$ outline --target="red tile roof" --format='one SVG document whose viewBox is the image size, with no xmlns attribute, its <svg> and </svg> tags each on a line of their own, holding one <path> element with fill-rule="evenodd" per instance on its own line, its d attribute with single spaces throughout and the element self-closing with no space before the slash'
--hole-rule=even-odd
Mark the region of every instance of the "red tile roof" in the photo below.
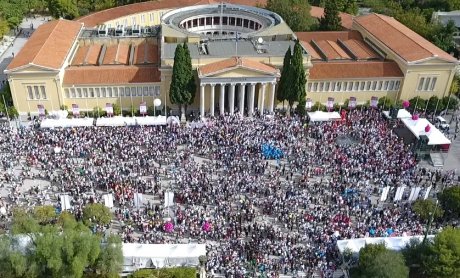
<svg viewBox="0 0 460 278">
<path fill-rule="evenodd" d="M 6 70 L 12 70 L 26 65 L 31 64 L 53 69 L 59 69 L 63 64 L 82 27 L 81 23 L 62 19 L 49 22 L 39 26 L 16 56 L 8 66 Z"/>
<path fill-rule="evenodd" d="M 200 76 L 209 75 L 213 73 L 217 73 L 223 71 L 227 69 L 231 69 L 240 67 L 259 71 L 266 72 L 272 74 L 279 74 L 279 70 L 263 63 L 251 60 L 246 58 L 236 57 L 231 58 L 212 63 L 199 67 L 198 72 Z"/>
<path fill-rule="evenodd" d="M 396 62 L 390 61 L 349 61 L 343 62 L 320 62 L 314 63 L 312 68 L 310 70 L 310 74 L 309 78 L 313 80 L 341 79 L 364 78 L 369 78 L 402 77 L 404 76 Z"/>
<path fill-rule="evenodd" d="M 168 0 L 158 0 L 152 1 L 144 2 L 121 6 L 96 12 L 77 19 L 78 22 L 82 22 L 87 27 L 93 27 L 111 20 L 133 14 L 156 10 L 190 6 L 194 5 L 215 4 L 221 3 L 221 1 L 207 0 L 176 0 L 172 1 Z M 237 4 L 251 6 L 256 6 L 257 4 L 265 6 L 267 0 L 226 0 L 225 3 Z"/>
<path fill-rule="evenodd" d="M 354 18 L 354 23 L 366 30 L 379 41 L 385 45 L 404 60 L 408 62 L 412 62 L 434 57 L 438 57 L 451 62 L 456 62 L 456 59 L 437 47 L 433 44 L 395 19 L 394 18 L 378 14 L 370 14 Z"/>
<path fill-rule="evenodd" d="M 160 73 L 157 66 L 137 66 L 115 65 L 109 65 L 107 66 L 92 66 L 70 67 L 65 70 L 63 84 L 68 86 L 73 85 L 84 85 L 121 84 L 161 82 Z"/>
</svg>

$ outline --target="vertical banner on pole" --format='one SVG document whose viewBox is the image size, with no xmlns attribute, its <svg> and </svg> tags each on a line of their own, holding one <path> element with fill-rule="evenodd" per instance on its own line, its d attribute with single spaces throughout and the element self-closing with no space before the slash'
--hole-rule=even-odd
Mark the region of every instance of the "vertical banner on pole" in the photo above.
<svg viewBox="0 0 460 278">
<path fill-rule="evenodd" d="M 352 109 L 356 108 L 356 106 L 357 102 L 356 97 L 350 97 L 348 105 L 348 108 Z"/>
<path fill-rule="evenodd" d="M 330 97 L 329 97 L 327 101 L 327 107 L 328 111 L 332 110 L 334 105 L 334 98 Z"/>
<path fill-rule="evenodd" d="M 390 187 L 388 186 L 387 186 L 383 188 L 382 193 L 380 200 L 382 202 L 383 202 L 387 199 Z"/>
<path fill-rule="evenodd" d="M 401 186 L 401 189 L 398 197 L 398 201 L 402 200 L 402 196 L 403 197 L 406 186 Z"/>
<path fill-rule="evenodd" d="M 70 196 L 68 195 L 61 195 L 60 198 L 61 203 L 61 207 L 62 211 L 68 210 L 71 209 L 70 200 Z"/>
<path fill-rule="evenodd" d="M 39 104 L 37 105 L 39 117 L 44 117 L 45 115 L 45 109 L 43 105 Z"/>
<path fill-rule="evenodd" d="M 378 98 L 374 96 L 372 96 L 370 102 L 370 106 L 374 108 L 376 108 L 378 104 Z"/>
<path fill-rule="evenodd" d="M 174 192 L 165 192 L 164 195 L 165 193 L 164 197 L 165 197 L 164 203 L 164 207 L 169 207 L 174 205 Z"/>
<path fill-rule="evenodd" d="M 312 100 L 309 98 L 307 98 L 306 103 L 306 110 L 309 111 L 311 110 L 312 106 Z"/>
<path fill-rule="evenodd" d="M 113 107 L 112 103 L 106 103 L 106 112 L 108 117 L 112 117 L 114 113 L 113 111 Z"/>
<path fill-rule="evenodd" d="M 416 201 L 418 199 L 421 189 L 421 187 L 416 187 L 415 190 L 414 197 L 413 195 L 412 201 Z"/>
<path fill-rule="evenodd" d="M 415 194 L 416 188 L 411 188 L 411 193 L 410 193 L 408 201 L 413 201 L 413 198 Z"/>
<path fill-rule="evenodd" d="M 139 111 L 141 115 L 145 116 L 145 115 L 147 112 L 147 107 L 146 102 L 142 102 L 140 103 L 140 107 Z"/>
<path fill-rule="evenodd" d="M 138 192 L 134 193 L 134 203 L 137 208 L 139 208 L 142 203 L 142 193 L 136 193 Z"/>
<path fill-rule="evenodd" d="M 399 194 L 401 190 L 401 187 L 398 187 L 395 194 L 394 199 L 394 201 L 398 201 Z"/>
<path fill-rule="evenodd" d="M 424 199 L 425 201 L 427 199 L 431 190 L 432 186 L 429 186 L 426 190 L 425 192 Z"/>
<path fill-rule="evenodd" d="M 113 207 L 113 195 L 108 193 L 103 195 L 104 203 L 106 207 L 111 208 Z"/>
<path fill-rule="evenodd" d="M 76 104 L 72 104 L 72 112 L 74 117 L 78 117 L 80 114 L 79 106 Z"/>
</svg>

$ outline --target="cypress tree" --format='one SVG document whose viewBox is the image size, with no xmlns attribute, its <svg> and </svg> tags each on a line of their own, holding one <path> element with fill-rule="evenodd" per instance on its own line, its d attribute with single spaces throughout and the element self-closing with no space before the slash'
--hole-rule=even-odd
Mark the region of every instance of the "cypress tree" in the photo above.
<svg viewBox="0 0 460 278">
<path fill-rule="evenodd" d="M 283 102 L 287 99 L 288 92 L 290 88 L 290 81 L 289 83 L 291 64 L 291 48 L 290 45 L 284 57 L 283 66 L 279 83 L 278 84 L 277 96 L 276 96 L 278 101 Z"/>
<path fill-rule="evenodd" d="M 294 48 L 294 52 L 291 61 L 291 66 L 289 71 L 289 76 L 291 76 L 289 84 L 290 89 L 288 90 L 288 94 L 286 97 L 289 103 L 290 109 L 292 111 L 292 107 L 295 102 L 299 102 L 305 98 L 306 96 L 305 84 L 306 84 L 305 70 L 303 66 L 303 61 L 302 48 L 299 42 L 300 41 L 296 41 Z"/>
<path fill-rule="evenodd" d="M 342 30 L 341 21 L 339 14 L 342 4 L 339 0 L 329 0 L 325 2 L 324 15 L 319 21 L 320 25 L 318 30 L 327 31 L 337 31 Z"/>
<path fill-rule="evenodd" d="M 179 107 L 182 111 L 182 105 L 185 101 L 183 95 L 183 86 L 185 78 L 184 63 L 184 50 L 182 45 L 178 44 L 175 51 L 174 57 L 174 61 L 172 77 L 172 81 L 171 81 L 169 94 L 171 103 L 179 105 Z"/>
<path fill-rule="evenodd" d="M 184 56 L 185 72 L 186 72 L 185 79 L 185 84 L 184 82 L 185 88 L 186 100 L 187 100 L 185 104 L 192 104 L 194 101 L 195 96 L 196 92 L 196 88 L 195 77 L 194 72 L 192 66 L 191 56 L 190 52 L 186 43 L 184 41 L 183 48 L 184 52 Z"/>
</svg>

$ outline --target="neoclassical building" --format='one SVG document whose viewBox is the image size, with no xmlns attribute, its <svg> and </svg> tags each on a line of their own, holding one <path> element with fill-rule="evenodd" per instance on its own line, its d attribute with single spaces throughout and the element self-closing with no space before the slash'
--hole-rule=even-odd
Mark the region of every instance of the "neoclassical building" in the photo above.
<svg viewBox="0 0 460 278">
<path fill-rule="evenodd" d="M 205 116 L 225 113 L 251 115 L 256 111 L 271 112 L 280 104 L 276 99 L 276 91 L 285 52 L 299 40 L 303 49 L 303 63 L 307 77 L 307 99 L 325 104 L 330 97 L 340 104 L 354 96 L 358 103 L 364 103 L 374 96 L 378 97 L 387 96 L 393 99 L 409 99 L 417 95 L 426 99 L 434 95 L 442 97 L 448 94 L 458 61 L 394 19 L 386 16 L 375 14 L 354 17 L 341 13 L 343 30 L 336 32 L 293 32 L 280 16 L 272 12 L 256 7 L 263 3 L 252 0 L 235 0 L 224 3 L 189 0 L 172 1 L 160 0 L 129 5 L 98 12 L 73 21 L 56 20 L 40 26 L 5 71 L 12 90 L 14 103 L 20 115 L 38 115 L 37 105 L 43 106 L 50 112 L 64 107 L 77 107 L 82 111 L 117 103 L 125 110 L 138 108 L 142 102 L 151 107 L 154 99 L 159 98 L 171 108 L 178 109 L 168 100 L 175 50 L 178 44 L 187 43 L 196 75 L 197 90 L 194 102 L 190 107 Z M 321 17 L 323 10 L 314 6 L 311 12 L 314 17 Z"/>
</svg>

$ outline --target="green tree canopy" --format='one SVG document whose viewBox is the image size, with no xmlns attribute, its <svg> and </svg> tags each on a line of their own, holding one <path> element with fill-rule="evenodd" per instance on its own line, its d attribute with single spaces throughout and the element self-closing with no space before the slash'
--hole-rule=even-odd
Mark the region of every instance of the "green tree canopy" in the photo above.
<svg viewBox="0 0 460 278">
<path fill-rule="evenodd" d="M 289 91 L 291 87 L 290 81 L 291 75 L 290 71 L 291 69 L 291 59 L 292 55 L 291 52 L 291 48 L 290 45 L 286 52 L 284 57 L 283 66 L 280 79 L 278 83 L 277 94 L 276 96 L 278 101 L 284 102 L 289 94 L 288 90 Z"/>
<path fill-rule="evenodd" d="M 430 243 L 430 248 L 428 253 L 424 258 L 422 265 L 423 271 L 431 277 L 458 277 L 460 270 L 460 230 L 456 228 L 448 227 L 443 230 L 443 231 L 436 235 L 432 243 Z"/>
<path fill-rule="evenodd" d="M 194 100 L 195 95 L 196 87 L 192 66 L 190 53 L 187 45 L 185 43 L 182 45 L 178 44 L 175 51 L 174 60 L 172 79 L 170 86 L 170 90 L 169 94 L 171 103 L 179 105 L 182 111 L 182 114 L 185 114 L 185 106 L 192 103 Z"/>
<path fill-rule="evenodd" d="M 342 6 L 342 3 L 338 0 L 329 0 L 331 1 L 326 1 L 324 11 L 324 15 L 320 18 L 319 23 L 319 30 L 326 31 L 337 31 L 342 30 L 341 21 L 341 19 L 339 13 Z"/>
<path fill-rule="evenodd" d="M 389 250 L 385 250 L 384 252 L 379 253 L 372 259 L 372 263 L 363 270 L 364 277 L 389 278 L 405 278 L 409 277 L 409 268 L 405 264 L 404 258 L 401 253 Z"/>
<path fill-rule="evenodd" d="M 425 200 L 419 200 L 415 201 L 412 205 L 412 208 L 417 215 L 424 221 L 428 221 L 433 214 L 434 212 L 434 219 L 437 219 L 442 217 L 444 212 L 443 212 L 442 208 L 439 207 L 435 209 L 436 205 L 434 201 L 429 199 Z"/>
<path fill-rule="evenodd" d="M 359 267 L 362 269 L 366 269 L 372 265 L 373 263 L 374 258 L 379 254 L 386 252 L 386 248 L 384 244 L 367 244 L 362 248 L 360 249 L 359 254 Z"/>
<path fill-rule="evenodd" d="M 314 23 L 314 19 L 310 16 L 310 10 L 311 8 L 307 0 L 268 0 L 265 8 L 276 13 L 282 17 L 286 22 L 289 27 L 294 31 L 308 31 Z"/>
<path fill-rule="evenodd" d="M 105 225 L 109 224 L 112 218 L 112 214 L 109 209 L 105 205 L 97 203 L 93 203 L 95 204 L 87 204 L 83 210 L 83 220 L 85 224 L 86 225 L 90 227 L 96 224 L 101 225 Z"/>
<path fill-rule="evenodd" d="M 55 18 L 59 18 L 60 17 L 68 19 L 72 19 L 78 16 L 79 14 L 77 5 L 75 0 L 49 0 L 48 4 L 49 3 L 48 7 L 50 12 Z"/>
<path fill-rule="evenodd" d="M 305 70 L 303 66 L 303 51 L 299 41 L 296 41 L 294 48 L 294 52 L 291 60 L 289 72 L 288 76 L 290 89 L 285 92 L 285 97 L 289 104 L 290 109 L 292 110 L 292 107 L 295 102 L 298 102 L 306 97 L 306 92 L 305 85 L 306 83 Z"/>
<path fill-rule="evenodd" d="M 445 212 L 450 218 L 455 219 L 459 219 L 460 217 L 460 187 L 458 186 L 454 186 L 443 190 L 439 195 L 438 198 Z"/>
</svg>

